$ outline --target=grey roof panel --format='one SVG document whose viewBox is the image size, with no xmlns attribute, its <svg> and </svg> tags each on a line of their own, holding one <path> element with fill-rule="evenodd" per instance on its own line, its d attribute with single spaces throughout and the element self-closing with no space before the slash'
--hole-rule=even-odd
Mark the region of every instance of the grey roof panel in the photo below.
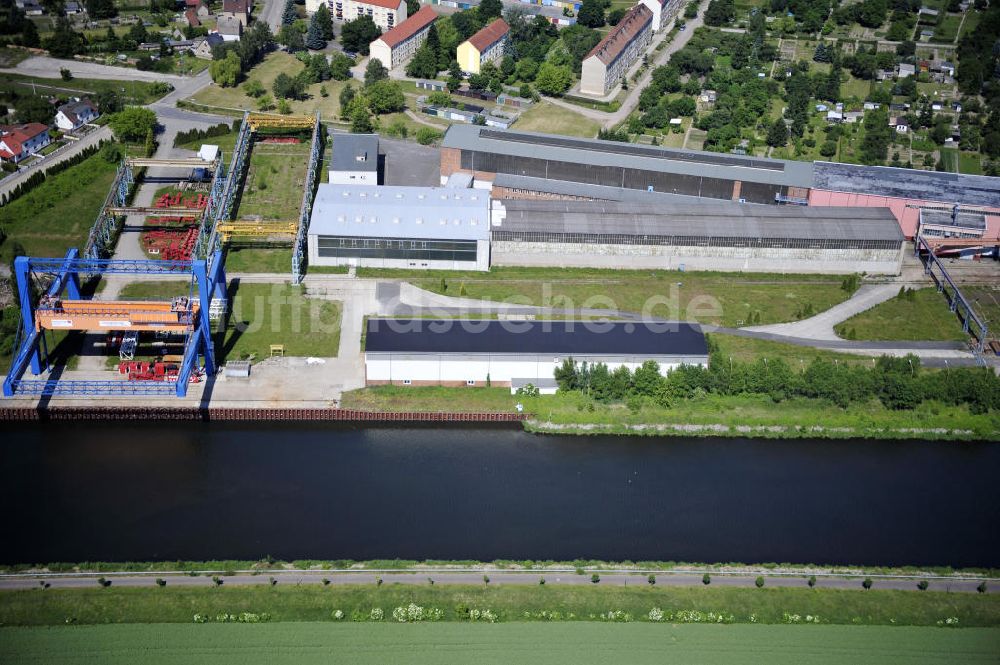
<svg viewBox="0 0 1000 665">
<path fill-rule="evenodd" d="M 877 166 L 869 166 L 824 162 L 815 162 L 815 188 L 832 191 L 937 201 L 994 207 L 1000 207 L 1000 178 Z"/>
<path fill-rule="evenodd" d="M 506 216 L 500 228 L 505 231 L 703 237 L 788 238 L 846 240 L 886 240 L 903 242 L 904 237 L 895 218 L 888 208 L 851 208 L 759 205 L 755 206 L 724 202 L 706 202 L 695 204 L 644 204 L 591 201 L 557 201 L 509 200 L 504 202 Z"/>
<path fill-rule="evenodd" d="M 527 158 L 541 158 L 572 163 L 632 168 L 713 178 L 745 180 L 760 183 L 809 188 L 813 185 L 813 167 L 811 163 L 730 155 L 697 151 L 669 149 L 593 139 L 579 139 L 532 132 L 517 132 L 470 125 L 452 125 L 447 131 L 441 147 L 481 151 Z"/>
<path fill-rule="evenodd" d="M 568 181 L 498 173 L 493 180 L 495 186 L 538 192 L 591 198 L 596 200 L 643 203 L 693 203 L 706 200 L 700 197 L 664 192 L 650 192 L 645 190 L 587 184 Z M 742 204 L 746 205 L 762 205 L 760 204 Z"/>
<path fill-rule="evenodd" d="M 526 354 L 545 353 L 557 356 L 590 355 L 664 356 L 669 355 L 707 356 L 707 346 L 704 334 L 697 324 L 682 322 L 638 321 L 632 322 L 588 321 L 516 321 L 444 319 L 389 319 L 369 318 L 364 345 L 367 352 L 430 353 L 497 353 Z"/>
<path fill-rule="evenodd" d="M 331 170 L 338 171 L 377 171 L 378 159 L 378 136 L 374 134 L 342 134 L 338 133 L 333 135 L 332 148 Z"/>
</svg>

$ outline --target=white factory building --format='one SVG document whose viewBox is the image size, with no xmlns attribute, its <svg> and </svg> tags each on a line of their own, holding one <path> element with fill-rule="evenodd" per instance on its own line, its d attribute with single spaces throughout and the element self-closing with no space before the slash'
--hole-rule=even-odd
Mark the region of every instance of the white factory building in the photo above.
<svg viewBox="0 0 1000 665">
<path fill-rule="evenodd" d="M 705 337 L 699 326 L 690 323 L 657 321 L 540 321 L 372 318 L 367 321 L 365 344 L 366 384 L 470 386 L 491 386 L 517 388 L 530 383 L 544 392 L 555 392 L 554 372 L 567 358 L 577 363 L 605 363 L 611 371 L 622 365 L 634 370 L 649 360 L 657 362 L 663 374 L 683 364 L 708 366 L 708 352 Z"/>
<path fill-rule="evenodd" d="M 415 269 L 489 270 L 489 194 L 480 190 L 400 186 L 381 186 L 320 184 L 312 210 L 308 234 L 309 264 L 313 266 L 350 266 Z"/>
</svg>

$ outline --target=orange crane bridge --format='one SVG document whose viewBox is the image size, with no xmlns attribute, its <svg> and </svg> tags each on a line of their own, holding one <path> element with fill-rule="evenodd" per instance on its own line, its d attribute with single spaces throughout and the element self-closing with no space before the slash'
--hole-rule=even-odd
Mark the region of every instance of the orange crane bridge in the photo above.
<svg viewBox="0 0 1000 665">
<path fill-rule="evenodd" d="M 200 305 L 197 300 L 184 296 L 178 296 L 169 301 L 116 301 L 70 300 L 43 296 L 35 312 L 35 330 L 130 331 L 149 331 L 189 333 L 197 320 Z"/>
</svg>

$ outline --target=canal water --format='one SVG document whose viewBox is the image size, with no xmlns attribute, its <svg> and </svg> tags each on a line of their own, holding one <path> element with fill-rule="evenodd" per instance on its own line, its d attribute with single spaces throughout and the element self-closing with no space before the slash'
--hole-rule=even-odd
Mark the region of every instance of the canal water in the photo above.
<svg viewBox="0 0 1000 665">
<path fill-rule="evenodd" d="M 511 428 L 369 428 L 307 423 L 4 423 L 0 432 L 0 495 L 5 513 L 0 558 L 4 563 L 99 560 L 256 559 L 268 555 L 283 559 L 571 559 L 773 562 L 902 565 L 1000 566 L 1000 444 L 962 443 L 536 436 Z"/>
</svg>

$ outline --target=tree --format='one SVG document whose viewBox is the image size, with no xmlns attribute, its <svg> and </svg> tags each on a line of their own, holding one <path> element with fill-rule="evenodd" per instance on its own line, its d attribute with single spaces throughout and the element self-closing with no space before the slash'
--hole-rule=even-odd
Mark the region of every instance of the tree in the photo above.
<svg viewBox="0 0 1000 665">
<path fill-rule="evenodd" d="M 557 96 L 562 94 L 569 88 L 572 83 L 573 77 L 572 71 L 566 66 L 556 66 L 549 62 L 545 62 L 539 69 L 535 81 L 535 86 L 540 93 L 552 96 Z"/>
<path fill-rule="evenodd" d="M 736 12 L 734 0 L 711 0 L 704 14 L 704 21 L 706 25 L 713 26 L 721 26 L 735 20 Z"/>
<path fill-rule="evenodd" d="M 832 157 L 836 154 L 837 150 L 837 146 L 836 142 L 831 140 L 827 140 L 821 145 L 820 152 L 821 156 L 826 157 Z"/>
<path fill-rule="evenodd" d="M 711 577 L 709 573 L 705 573 L 703 576 L 702 581 L 704 585 L 709 585 L 711 582 Z"/>
<path fill-rule="evenodd" d="M 435 91 L 430 93 L 427 98 L 428 103 L 435 106 L 449 106 L 453 103 L 451 97 L 447 92 L 441 91 Z"/>
<path fill-rule="evenodd" d="M 18 121 L 22 123 L 36 123 L 49 124 L 52 120 L 53 112 L 53 108 L 46 98 L 39 96 L 26 96 L 20 97 L 16 100 L 16 116 Z"/>
<path fill-rule="evenodd" d="M 371 133 L 375 130 L 371 114 L 366 108 L 355 108 L 350 117 L 351 121 L 350 131 L 353 133 Z"/>
<path fill-rule="evenodd" d="M 583 0 L 577 16 L 577 22 L 582 25 L 592 28 L 598 28 L 605 25 L 604 5 L 600 0 Z"/>
<path fill-rule="evenodd" d="M 516 78 L 522 81 L 529 82 L 534 81 L 539 68 L 539 63 L 531 58 L 525 58 L 517 61 L 515 68 L 515 74 Z"/>
<path fill-rule="evenodd" d="M 380 29 L 369 16 L 364 16 L 347 22 L 343 25 L 341 33 L 341 41 L 345 51 L 364 55 L 368 55 L 370 43 L 376 39 L 382 34 Z"/>
<path fill-rule="evenodd" d="M 917 588 L 922 591 L 926 591 L 929 586 L 929 584 L 927 580 L 920 580 L 917 584 Z"/>
<path fill-rule="evenodd" d="M 151 110 L 141 107 L 132 106 L 112 115 L 109 119 L 109 124 L 118 140 L 128 142 L 136 142 L 144 140 L 150 131 L 155 131 L 156 123 L 156 114 Z"/>
<path fill-rule="evenodd" d="M 278 35 L 278 41 L 286 46 L 290 52 L 296 52 L 304 49 L 305 45 L 302 33 L 294 26 L 282 26 Z"/>
<path fill-rule="evenodd" d="M 778 118 L 771 126 L 767 135 L 767 144 L 773 147 L 782 147 L 786 145 L 788 140 L 788 130 L 783 118 Z"/>
<path fill-rule="evenodd" d="M 144 24 L 140 21 L 132 25 L 129 30 L 127 35 L 129 40 L 137 44 L 149 41 L 148 32 Z"/>
<path fill-rule="evenodd" d="M 37 28 L 34 22 L 29 20 L 25 20 L 23 29 L 21 35 L 21 42 L 23 46 L 31 48 L 37 48 L 41 44 Z"/>
<path fill-rule="evenodd" d="M 106 19 L 116 16 L 117 12 L 115 5 L 114 0 L 86 0 L 84 4 L 86 8 L 88 16 L 93 20 Z"/>
<path fill-rule="evenodd" d="M 356 90 L 349 82 L 341 92 L 339 96 L 339 103 L 341 111 L 341 117 L 346 120 L 351 117 L 348 111 L 351 103 L 356 95 Z"/>
<path fill-rule="evenodd" d="M 57 19 L 55 28 L 49 39 L 45 40 L 44 45 L 52 57 L 61 58 L 71 58 L 75 55 L 83 52 L 83 44 L 80 34 L 73 30 L 67 18 L 63 16 Z"/>
<path fill-rule="evenodd" d="M 327 44 L 326 38 L 324 36 L 324 30 L 318 19 L 320 14 L 317 11 L 311 18 L 304 43 L 306 47 L 311 50 L 321 50 L 325 48 Z M 322 8 L 326 5 L 320 5 Z"/>
<path fill-rule="evenodd" d="M 249 80 L 243 87 L 245 94 L 254 98 L 258 98 L 265 94 L 266 90 L 260 81 L 256 79 Z"/>
<path fill-rule="evenodd" d="M 503 5 L 501 0 L 482 0 L 476 9 L 476 13 L 479 20 L 483 25 L 490 23 L 493 19 L 501 17 L 503 9 Z"/>
<path fill-rule="evenodd" d="M 292 77 L 284 72 L 280 72 L 271 86 L 276 99 L 297 99 L 302 96 L 304 89 L 302 82 L 298 77 Z"/>
<path fill-rule="evenodd" d="M 122 109 L 122 104 L 118 93 L 112 90 L 105 90 L 98 93 L 96 97 L 96 101 L 99 109 L 102 114 L 110 114 L 118 112 Z"/>
<path fill-rule="evenodd" d="M 223 87 L 233 87 L 237 85 L 242 70 L 240 58 L 234 51 L 230 50 L 226 55 L 225 59 L 211 61 L 209 68 L 211 77 L 214 82 Z"/>
<path fill-rule="evenodd" d="M 371 111 L 377 115 L 401 111 L 405 108 L 405 97 L 398 83 L 387 80 L 380 80 L 370 86 L 366 87 L 365 94 L 368 99 Z"/>
<path fill-rule="evenodd" d="M 765 584 L 765 580 L 763 576 L 757 576 L 755 580 L 755 586 L 758 588 L 763 588 Z"/>
<path fill-rule="evenodd" d="M 388 79 L 388 69 L 378 60 L 373 58 L 368 61 L 365 72 L 364 83 L 366 88 L 380 81 Z"/>
<path fill-rule="evenodd" d="M 618 7 L 611 10 L 608 14 L 607 21 L 609 25 L 615 26 L 618 24 L 627 12 L 627 9 L 622 7 Z"/>
<path fill-rule="evenodd" d="M 453 92 L 461 87 L 463 76 L 459 63 L 455 60 L 452 60 L 449 69 L 449 75 L 447 81 L 447 87 L 449 91 Z"/>
<path fill-rule="evenodd" d="M 438 54 L 426 41 L 418 49 L 411 60 L 407 64 L 405 70 L 406 75 L 415 78 L 431 79 L 437 76 L 438 70 Z"/>
<path fill-rule="evenodd" d="M 267 111 L 273 108 L 274 102 L 272 97 L 268 94 L 263 94 L 257 101 L 257 106 L 258 110 L 263 111 Z"/>
<path fill-rule="evenodd" d="M 326 3 L 320 3 L 319 7 L 313 16 L 313 20 L 318 23 L 322 31 L 323 40 L 331 41 L 334 37 L 334 30 L 332 17 Z"/>
<path fill-rule="evenodd" d="M 869 577 L 867 577 L 863 580 L 862 585 L 865 590 L 870 590 L 873 584 L 873 580 Z"/>
<path fill-rule="evenodd" d="M 864 135 L 861 146 L 862 161 L 867 164 L 884 164 L 892 137 L 892 131 L 888 124 L 888 116 L 886 110 L 878 109 L 867 113 L 863 121 Z"/>
<path fill-rule="evenodd" d="M 356 63 L 353 59 L 341 53 L 333 54 L 330 64 L 330 72 L 332 80 L 342 81 L 352 79 L 351 67 Z"/>
<path fill-rule="evenodd" d="M 310 83 L 318 83 L 332 79 L 332 72 L 328 60 L 324 54 L 317 53 L 309 57 L 307 67 L 302 73 L 308 76 Z"/>
<path fill-rule="evenodd" d="M 286 0 L 282 14 L 281 23 L 284 26 L 290 26 L 297 20 L 298 16 L 293 0 Z"/>
<path fill-rule="evenodd" d="M 807 583 L 810 588 L 811 588 L 815 587 L 817 580 L 815 575 L 812 575 L 808 578 Z"/>
</svg>

